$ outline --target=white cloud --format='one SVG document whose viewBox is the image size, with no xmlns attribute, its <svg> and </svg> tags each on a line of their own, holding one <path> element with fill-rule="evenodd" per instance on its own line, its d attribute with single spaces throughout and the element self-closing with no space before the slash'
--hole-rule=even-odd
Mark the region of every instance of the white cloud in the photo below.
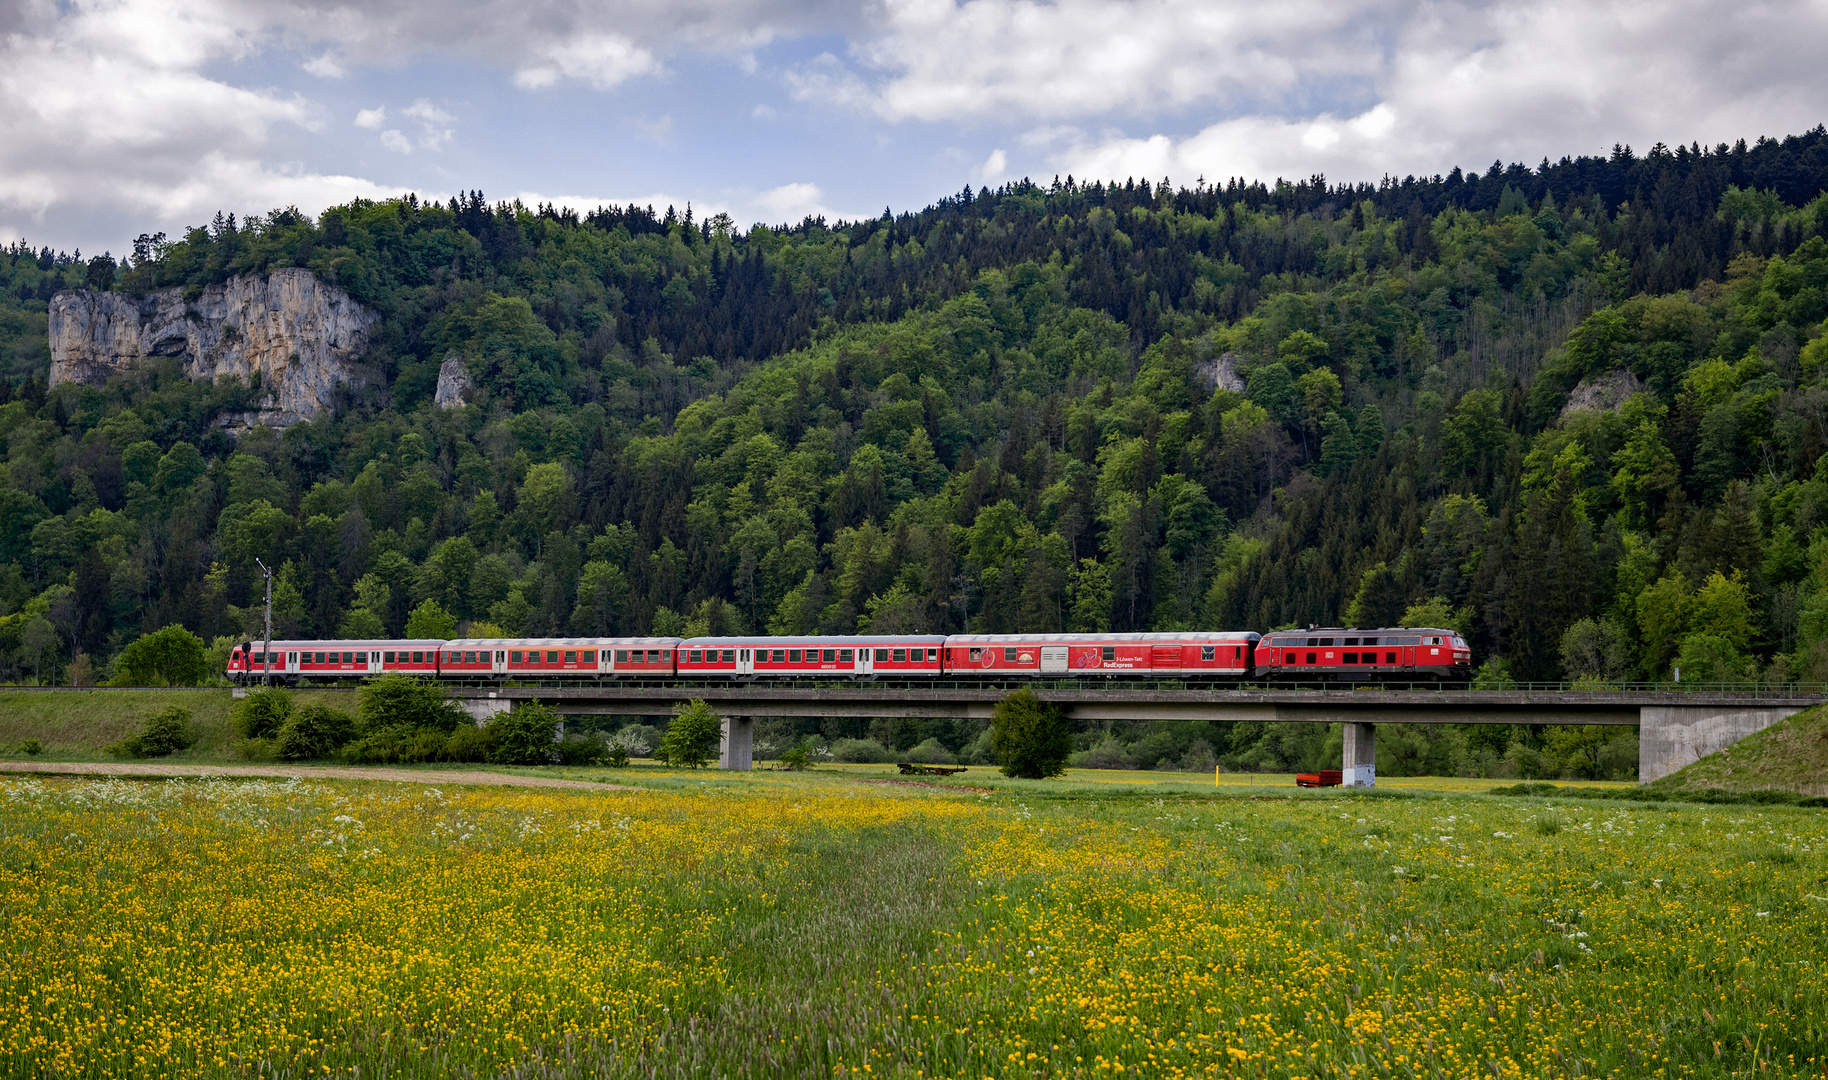
<svg viewBox="0 0 1828 1080">
<path fill-rule="evenodd" d="M 515 85 L 528 89 L 548 87 L 564 78 L 586 81 L 598 89 L 610 89 L 632 78 L 657 72 L 662 67 L 653 53 L 625 38 L 611 34 L 587 33 L 571 39 L 548 42 L 538 47 L 536 59 L 516 72 L 514 79 Z"/>
<path fill-rule="evenodd" d="M 422 131 L 417 143 L 420 148 L 430 150 L 439 150 L 450 143 L 454 136 L 455 117 L 430 103 L 427 99 L 421 98 L 403 111 L 404 115 L 420 122 Z"/>
<path fill-rule="evenodd" d="M 9 12 L 8 33 L 0 37 L 0 214 L 16 220 L 41 221 L 53 206 L 151 218 L 162 228 L 201 219 L 227 205 L 264 209 L 291 204 L 315 211 L 328 201 L 387 194 L 375 184 L 349 176 L 324 176 L 262 164 L 270 130 L 282 124 L 306 129 L 315 121 L 310 103 L 279 92 L 238 88 L 204 71 L 247 58 L 261 45 L 263 29 L 256 12 L 228 3 L 171 4 L 157 0 L 76 0 L 67 4 L 31 0 Z"/>
<path fill-rule="evenodd" d="M 768 215 L 767 224 L 797 224 L 808 216 L 825 216 L 830 220 L 840 216 L 826 207 L 824 191 L 814 183 L 795 182 L 761 192 L 752 199 L 753 204 Z"/>
<path fill-rule="evenodd" d="M 353 122 L 355 126 L 367 129 L 379 129 L 386 120 L 386 109 L 384 105 L 373 109 L 365 109 L 359 110 Z"/>
<path fill-rule="evenodd" d="M 407 138 L 398 129 L 392 129 L 381 132 L 380 140 L 383 146 L 391 150 L 404 154 L 410 154 L 413 148 L 411 140 Z"/>
<path fill-rule="evenodd" d="M 792 83 L 802 98 L 864 105 L 888 119 L 1053 118 L 1120 113 L 1150 113 L 1197 104 L 1246 104 L 1295 91 L 1310 77 L 1336 81 L 1369 76 L 1377 67 L 1376 28 L 1418 0 L 1286 0 L 1274 5 L 1191 0 L 884 0 L 878 32 L 851 48 L 858 71 L 826 54 L 792 74 Z"/>
<path fill-rule="evenodd" d="M 1008 164 L 1006 151 L 999 148 L 992 151 L 983 163 L 972 170 L 972 176 L 980 185 L 995 185 L 1008 176 Z"/>
<path fill-rule="evenodd" d="M 308 73 L 327 79 L 341 79 L 348 73 L 333 53 L 326 53 L 304 63 L 301 68 Z"/>
</svg>

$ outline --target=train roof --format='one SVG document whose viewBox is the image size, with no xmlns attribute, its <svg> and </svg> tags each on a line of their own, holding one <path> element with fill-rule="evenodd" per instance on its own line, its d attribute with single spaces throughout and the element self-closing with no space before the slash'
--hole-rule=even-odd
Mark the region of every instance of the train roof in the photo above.
<svg viewBox="0 0 1828 1080">
<path fill-rule="evenodd" d="M 1016 642 L 1139 642 L 1162 641 L 1249 641 L 1259 639 L 1261 635 L 1252 631 L 1188 631 L 1171 633 L 1155 632 L 1142 632 L 1115 634 L 1082 633 L 1014 634 L 965 634 L 948 636 L 947 641 L 968 644 Z"/>
<path fill-rule="evenodd" d="M 345 639 L 287 640 L 275 639 L 270 642 L 272 650 L 315 650 L 371 648 L 435 648 L 443 646 L 446 642 L 442 639 Z M 243 642 L 241 647 L 252 650 L 256 645 L 265 650 L 266 645 L 261 639 Z"/>
<path fill-rule="evenodd" d="M 1462 636 L 1458 631 L 1447 628 L 1431 627 L 1389 627 L 1367 628 L 1317 627 L 1313 628 L 1294 628 L 1269 632 L 1265 637 L 1297 636 L 1302 638 L 1319 635 L 1440 635 Z"/>
<path fill-rule="evenodd" d="M 938 645 L 948 640 L 942 635 L 866 635 L 826 636 L 771 636 L 760 635 L 743 637 L 704 637 L 688 639 L 683 643 L 688 647 L 738 645 L 832 646 L 836 647 L 861 645 L 904 644 Z"/>
<path fill-rule="evenodd" d="M 492 639 L 457 639 L 446 642 L 446 646 L 478 648 L 571 648 L 631 645 L 672 647 L 678 645 L 683 639 L 672 637 L 594 637 L 590 638 L 514 638 Z"/>
</svg>

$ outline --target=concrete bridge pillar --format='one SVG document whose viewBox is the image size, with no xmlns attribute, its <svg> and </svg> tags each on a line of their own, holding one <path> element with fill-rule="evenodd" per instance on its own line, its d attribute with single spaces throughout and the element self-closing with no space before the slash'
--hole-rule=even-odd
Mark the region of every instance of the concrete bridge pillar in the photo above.
<svg viewBox="0 0 1828 1080">
<path fill-rule="evenodd" d="M 1645 706 L 1640 709 L 1640 784 L 1659 779 L 1801 711 L 1797 706 L 1774 706 L 1766 708 L 1745 709 L 1728 706 Z"/>
<path fill-rule="evenodd" d="M 1376 741 L 1374 724 L 1348 722 L 1343 725 L 1344 741 L 1342 785 L 1348 787 L 1375 787 L 1375 753 Z"/>
<path fill-rule="evenodd" d="M 513 704 L 512 700 L 493 698 L 470 698 L 466 699 L 458 699 L 458 704 L 480 727 L 485 726 L 498 715 L 510 711 Z"/>
<path fill-rule="evenodd" d="M 744 716 L 727 716 L 723 719 L 720 743 L 720 756 L 719 767 L 726 770 L 749 771 L 753 766 L 753 718 Z"/>
</svg>

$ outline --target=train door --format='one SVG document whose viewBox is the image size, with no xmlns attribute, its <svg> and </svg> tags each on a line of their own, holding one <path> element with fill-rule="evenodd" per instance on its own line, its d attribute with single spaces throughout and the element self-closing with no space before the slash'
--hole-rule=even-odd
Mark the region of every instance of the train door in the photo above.
<svg viewBox="0 0 1828 1080">
<path fill-rule="evenodd" d="M 1152 670 L 1178 673 L 1182 667 L 1181 645 L 1154 645 L 1150 651 L 1150 666 Z"/>
<path fill-rule="evenodd" d="M 736 675 L 753 677 L 755 673 L 753 650 L 748 648 L 738 648 L 736 652 Z"/>
<path fill-rule="evenodd" d="M 859 648 L 856 652 L 857 658 L 855 668 L 856 675 L 874 675 L 874 651 L 869 648 Z"/>
<path fill-rule="evenodd" d="M 1040 670 L 1042 674 L 1070 674 L 1068 646 L 1062 645 L 1042 645 L 1040 652 Z"/>
</svg>

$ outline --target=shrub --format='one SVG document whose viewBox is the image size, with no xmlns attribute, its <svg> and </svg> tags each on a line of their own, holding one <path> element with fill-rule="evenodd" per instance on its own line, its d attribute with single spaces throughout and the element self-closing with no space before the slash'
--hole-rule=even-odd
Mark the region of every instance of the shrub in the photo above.
<svg viewBox="0 0 1828 1080">
<path fill-rule="evenodd" d="M 281 727 L 275 740 L 275 752 L 279 758 L 287 760 L 303 760 L 329 757 L 352 738 L 355 724 L 348 714 L 313 701 L 294 711 Z"/>
<path fill-rule="evenodd" d="M 433 683 L 397 673 L 387 673 L 366 683 L 360 690 L 358 711 L 359 729 L 364 736 L 390 730 L 428 728 L 448 735 L 469 718 L 457 703 L 448 697 L 444 688 Z"/>
<path fill-rule="evenodd" d="M 852 738 L 836 739 L 830 744 L 830 753 L 835 760 L 848 763 L 881 763 L 893 761 L 894 756 L 890 750 L 877 740 L 868 738 L 858 739 Z"/>
<path fill-rule="evenodd" d="M 21 741 L 18 747 L 19 752 L 24 755 L 33 756 L 40 754 L 43 748 L 39 740 L 32 738 L 28 738 Z"/>
<path fill-rule="evenodd" d="M 139 638 L 128 645 L 115 660 L 116 677 L 111 681 L 118 686 L 153 685 L 172 686 L 193 686 L 201 684 L 209 673 L 205 646 L 202 640 L 181 625 L 173 624 Z"/>
<path fill-rule="evenodd" d="M 1073 746 L 1071 728 L 1060 709 L 1043 703 L 1030 688 L 1024 688 L 1005 697 L 995 708 L 992 724 L 993 743 L 1002 772 L 1012 778 L 1043 779 L 1060 776 Z"/>
<path fill-rule="evenodd" d="M 914 763 L 938 765 L 950 765 L 956 763 L 956 757 L 934 736 L 922 742 L 907 752 L 907 760 Z"/>
<path fill-rule="evenodd" d="M 114 752 L 136 757 L 162 757 L 194 745 L 196 738 L 191 728 L 191 717 L 188 710 L 172 705 L 154 714 L 146 720 L 140 732 L 123 740 L 113 748 Z"/>
<path fill-rule="evenodd" d="M 443 760 L 455 762 L 478 763 L 490 761 L 494 753 L 498 725 L 479 726 L 473 723 L 460 724 L 447 736 Z"/>
<path fill-rule="evenodd" d="M 716 754 L 722 734 L 722 720 L 704 700 L 695 699 L 678 707 L 674 718 L 661 742 L 660 757 L 669 764 L 680 767 L 699 768 L 709 763 Z"/>
<path fill-rule="evenodd" d="M 277 688 L 261 688 L 248 691 L 247 695 L 233 703 L 231 714 L 236 731 L 244 739 L 271 739 L 278 735 L 293 711 L 294 699 L 290 692 Z"/>
<path fill-rule="evenodd" d="M 631 724 L 613 733 L 608 739 L 608 744 L 612 749 L 620 747 L 629 757 L 645 757 L 653 753 L 662 740 L 662 733 L 652 726 L 640 724 Z"/>
<path fill-rule="evenodd" d="M 497 717 L 488 724 L 495 742 L 490 761 L 499 764 L 526 765 L 544 765 L 552 762 L 560 717 L 550 708 L 535 700 L 519 704 L 506 714 Z"/>
<path fill-rule="evenodd" d="M 338 756 L 353 763 L 372 764 L 402 764 L 447 760 L 449 736 L 446 732 L 433 728 L 393 728 L 368 734 L 345 746 Z"/>
<path fill-rule="evenodd" d="M 563 765 L 592 765 L 604 763 L 608 755 L 606 744 L 603 739 L 595 735 L 573 734 L 567 736 L 558 743 L 554 750 Z"/>
<path fill-rule="evenodd" d="M 829 752 L 825 751 L 818 736 L 814 735 L 806 735 L 790 748 L 780 754 L 779 761 L 782 767 L 791 771 L 803 771 L 816 761 L 821 754 L 829 757 Z"/>
<path fill-rule="evenodd" d="M 1071 762 L 1074 767 L 1093 769 L 1116 769 L 1125 770 L 1132 769 L 1136 766 L 1124 746 L 1113 737 L 1107 734 L 1101 741 L 1085 751 L 1072 755 Z"/>
<path fill-rule="evenodd" d="M 608 744 L 608 748 L 605 754 L 603 763 L 611 767 L 618 768 L 626 767 L 630 760 L 629 753 L 626 747 L 619 744 Z"/>
</svg>

